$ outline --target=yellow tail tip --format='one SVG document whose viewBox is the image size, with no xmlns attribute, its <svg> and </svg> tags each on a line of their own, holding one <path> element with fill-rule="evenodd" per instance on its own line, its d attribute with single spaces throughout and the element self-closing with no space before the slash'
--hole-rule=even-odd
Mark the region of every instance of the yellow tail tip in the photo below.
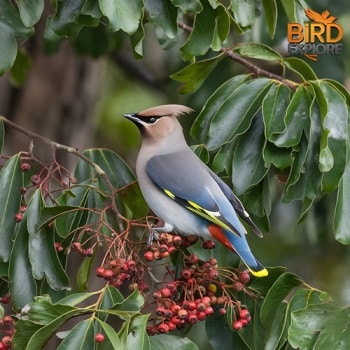
<svg viewBox="0 0 350 350">
<path fill-rule="evenodd" d="M 258 271 L 254 271 L 250 269 L 250 271 L 252 274 L 253 275 L 256 277 L 264 277 L 268 275 L 268 270 L 266 268 L 262 268 L 264 269 Z"/>
</svg>

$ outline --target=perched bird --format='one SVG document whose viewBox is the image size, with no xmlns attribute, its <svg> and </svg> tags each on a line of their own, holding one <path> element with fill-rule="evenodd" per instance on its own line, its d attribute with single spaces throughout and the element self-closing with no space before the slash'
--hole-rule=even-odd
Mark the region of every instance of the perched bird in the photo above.
<svg viewBox="0 0 350 350">
<path fill-rule="evenodd" d="M 165 222 L 162 230 L 169 232 L 175 231 L 183 235 L 196 235 L 205 240 L 214 239 L 225 245 L 229 249 L 236 252 L 247 266 L 253 275 L 260 277 L 266 276 L 268 272 L 257 260 L 252 254 L 245 237 L 246 230 L 238 218 L 236 212 L 249 224 L 258 236 L 263 235 L 252 221 L 239 200 L 222 180 L 198 158 L 187 144 L 184 137 L 181 125 L 177 119 L 181 115 L 191 113 L 192 109 L 182 105 L 170 104 L 150 108 L 138 113 L 130 113 L 122 115 L 135 123 L 139 129 L 142 137 L 142 144 L 136 161 L 136 172 L 141 191 L 147 203 L 154 213 Z"/>
</svg>

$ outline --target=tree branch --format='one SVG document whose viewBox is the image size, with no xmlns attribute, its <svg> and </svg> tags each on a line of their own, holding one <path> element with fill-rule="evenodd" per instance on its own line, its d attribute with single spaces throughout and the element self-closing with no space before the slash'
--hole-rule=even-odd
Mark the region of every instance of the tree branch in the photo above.
<svg viewBox="0 0 350 350">
<path fill-rule="evenodd" d="M 298 84 L 288 80 L 281 76 L 273 73 L 261 68 L 242 56 L 237 54 L 233 52 L 231 48 L 222 48 L 220 51 L 225 53 L 227 57 L 228 57 L 244 66 L 248 69 L 254 73 L 259 76 L 263 76 L 280 81 L 280 82 L 294 91 L 296 90 Z M 183 23 L 179 22 L 178 27 L 189 33 L 192 33 L 193 28 Z"/>
<path fill-rule="evenodd" d="M 100 166 L 92 161 L 87 157 L 75 148 L 55 142 L 43 136 L 26 129 L 23 127 L 15 123 L 0 115 L 0 122 L 2 122 L 6 125 L 29 137 L 40 141 L 54 149 L 64 150 L 65 151 L 76 156 L 85 162 L 94 169 L 99 176 L 104 180 L 110 192 L 111 198 L 111 207 L 118 219 L 123 218 L 117 206 L 115 195 L 116 194 L 116 190 L 105 172 Z M 120 230 L 123 231 L 123 227 L 119 219 L 118 221 Z"/>
</svg>

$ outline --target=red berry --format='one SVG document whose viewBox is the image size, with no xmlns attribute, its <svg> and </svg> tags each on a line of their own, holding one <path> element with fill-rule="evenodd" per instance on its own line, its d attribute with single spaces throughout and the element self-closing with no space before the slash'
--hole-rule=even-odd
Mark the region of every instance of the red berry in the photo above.
<svg viewBox="0 0 350 350">
<path fill-rule="evenodd" d="M 198 256 L 194 254 L 190 254 L 187 258 L 187 260 L 188 264 L 193 265 L 191 264 L 196 264 L 198 261 Z"/>
<path fill-rule="evenodd" d="M 196 314 L 190 314 L 189 316 L 188 314 L 188 319 L 189 323 L 193 324 L 197 322 L 198 320 L 198 318 Z"/>
<path fill-rule="evenodd" d="M 111 280 L 113 277 L 113 271 L 108 269 L 105 269 L 103 273 L 103 278 L 107 280 Z"/>
<path fill-rule="evenodd" d="M 128 272 L 129 271 L 129 267 L 128 264 L 124 263 L 120 265 L 120 270 L 124 272 Z"/>
<path fill-rule="evenodd" d="M 160 323 L 157 327 L 158 331 L 161 333 L 165 333 L 169 332 L 169 328 L 168 324 L 164 323 Z"/>
<path fill-rule="evenodd" d="M 198 312 L 197 316 L 198 320 L 202 321 L 206 319 L 207 315 L 204 311 L 199 311 L 201 312 Z"/>
<path fill-rule="evenodd" d="M 188 279 L 192 276 L 192 272 L 190 271 L 191 270 L 185 269 L 181 272 L 181 274 L 184 279 Z"/>
<path fill-rule="evenodd" d="M 170 319 L 173 315 L 173 312 L 169 309 L 164 309 L 163 315 L 166 319 Z"/>
<path fill-rule="evenodd" d="M 136 270 L 136 264 L 135 260 L 130 260 L 126 261 L 126 263 L 129 269 L 132 270 Z"/>
<path fill-rule="evenodd" d="M 95 336 L 95 342 L 100 343 L 104 342 L 105 338 L 105 336 L 103 334 L 99 333 L 98 332 Z"/>
<path fill-rule="evenodd" d="M 8 316 L 4 316 L 2 320 L 5 326 L 6 325 L 11 325 L 15 322 L 14 321 L 12 317 L 7 315 Z"/>
<path fill-rule="evenodd" d="M 186 319 L 188 314 L 188 312 L 184 309 L 180 309 L 178 312 L 178 317 L 181 319 Z"/>
<path fill-rule="evenodd" d="M 96 273 L 97 277 L 103 277 L 103 274 L 105 270 L 104 268 L 100 266 L 101 267 L 97 267 L 96 269 Z"/>
<path fill-rule="evenodd" d="M 248 270 L 246 270 L 240 273 L 238 278 L 241 283 L 245 285 L 246 284 L 250 282 L 250 275 Z"/>
<path fill-rule="evenodd" d="M 6 346 L 1 342 L 0 343 L 0 350 L 6 350 Z"/>
<path fill-rule="evenodd" d="M 216 278 L 218 277 L 218 273 L 217 270 L 213 269 L 211 269 L 208 274 L 209 278 Z"/>
<path fill-rule="evenodd" d="M 236 330 L 239 330 L 243 328 L 243 325 L 241 321 L 234 321 L 232 325 L 232 328 Z"/>
<path fill-rule="evenodd" d="M 161 289 L 161 296 L 164 298 L 169 298 L 172 294 L 169 288 L 165 287 L 166 288 Z"/>
<path fill-rule="evenodd" d="M 178 312 L 181 308 L 181 306 L 177 304 L 173 304 L 171 307 L 171 309 L 172 313 L 177 314 Z"/>
<path fill-rule="evenodd" d="M 203 311 L 205 312 L 207 316 L 211 315 L 215 312 L 214 311 L 213 307 L 209 306 Z"/>
<path fill-rule="evenodd" d="M 207 296 L 204 296 L 202 299 L 202 304 L 203 302 L 206 306 L 210 306 L 211 304 L 211 298 Z"/>
<path fill-rule="evenodd" d="M 62 245 L 58 242 L 56 242 L 54 243 L 55 249 L 57 252 L 61 252 L 63 249 Z"/>
<path fill-rule="evenodd" d="M 173 242 L 174 246 L 178 248 L 179 247 L 180 247 L 182 242 L 182 238 L 179 236 L 174 236 L 173 238 Z"/>
<path fill-rule="evenodd" d="M 165 244 L 161 244 L 159 247 L 159 251 L 162 253 L 168 252 L 168 246 Z"/>
<path fill-rule="evenodd" d="M 0 302 L 3 304 L 8 304 L 10 301 L 10 297 L 8 296 L 4 296 L 0 298 Z"/>
<path fill-rule="evenodd" d="M 176 326 L 173 322 L 169 321 L 168 320 L 167 324 L 169 327 L 169 331 L 172 331 L 176 329 Z"/>
<path fill-rule="evenodd" d="M 218 262 L 217 261 L 215 258 L 210 258 L 208 261 L 211 266 L 216 266 Z"/>
<path fill-rule="evenodd" d="M 72 244 L 72 248 L 73 250 L 78 252 L 82 251 L 82 247 L 80 242 L 73 242 Z"/>
<path fill-rule="evenodd" d="M 210 240 L 206 241 L 203 241 L 202 247 L 205 249 L 213 249 L 215 246 L 215 242 Z"/>
<path fill-rule="evenodd" d="M 227 311 L 226 310 L 225 308 L 220 308 L 219 311 L 220 316 L 221 315 L 225 315 Z"/>
<path fill-rule="evenodd" d="M 146 261 L 150 261 L 154 260 L 154 253 L 150 251 L 148 251 L 144 253 L 144 257 Z"/>
<path fill-rule="evenodd" d="M 20 207 L 20 213 L 25 213 L 25 212 L 27 208 L 27 206 L 23 205 L 21 206 Z"/>
<path fill-rule="evenodd" d="M 241 291 L 244 289 L 244 285 L 241 282 L 235 281 L 233 283 L 232 289 L 233 287 L 233 290 L 240 292 Z"/>
<path fill-rule="evenodd" d="M 193 301 L 191 301 L 187 303 L 187 309 L 190 310 L 196 310 L 197 306 L 197 304 Z"/>
<path fill-rule="evenodd" d="M 158 307 L 157 307 L 155 311 L 158 316 L 163 316 L 165 310 L 164 306 L 160 306 Z"/>
<path fill-rule="evenodd" d="M 244 328 L 248 323 L 249 323 L 247 319 L 243 318 L 241 318 L 239 320 L 242 324 Z"/>
<path fill-rule="evenodd" d="M 179 325 L 183 323 L 183 321 L 180 317 L 176 315 L 177 316 L 173 316 L 170 321 L 175 325 Z"/>
<path fill-rule="evenodd" d="M 20 223 L 23 219 L 23 215 L 20 213 L 18 213 L 14 215 L 14 218 L 15 222 Z"/>
<path fill-rule="evenodd" d="M 26 193 L 27 189 L 25 187 L 21 187 L 20 190 L 20 194 L 23 195 Z"/>
<path fill-rule="evenodd" d="M 31 165 L 30 164 L 25 162 L 26 163 L 22 163 L 21 166 L 21 171 L 23 172 L 27 172 L 31 169 Z"/>
<path fill-rule="evenodd" d="M 93 250 L 92 248 L 88 248 L 83 250 L 83 255 L 89 257 L 91 257 L 93 254 Z"/>
<path fill-rule="evenodd" d="M 249 310 L 245 309 L 241 309 L 239 313 L 240 318 L 247 319 L 249 316 L 250 318 L 250 314 Z"/>
<path fill-rule="evenodd" d="M 5 347 L 7 347 L 11 346 L 12 342 L 12 337 L 8 336 L 4 336 L 1 341 L 1 343 L 5 345 Z"/>
<path fill-rule="evenodd" d="M 197 304 L 197 310 L 200 311 L 205 311 L 205 310 L 207 306 L 202 302 L 201 302 Z"/>
</svg>

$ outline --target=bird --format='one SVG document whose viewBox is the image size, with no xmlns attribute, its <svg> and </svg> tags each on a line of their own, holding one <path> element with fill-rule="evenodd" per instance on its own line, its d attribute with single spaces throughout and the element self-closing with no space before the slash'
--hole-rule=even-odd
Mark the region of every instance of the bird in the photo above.
<svg viewBox="0 0 350 350">
<path fill-rule="evenodd" d="M 155 215 L 165 223 L 159 230 L 166 232 L 175 232 L 181 235 L 193 235 L 198 236 L 205 240 L 216 240 L 238 255 L 254 276 L 263 277 L 268 275 L 268 270 L 253 256 L 246 239 L 246 229 L 238 218 L 237 213 L 252 229 L 261 238 L 262 233 L 252 220 L 240 201 L 227 184 L 204 163 L 197 156 L 186 142 L 178 117 L 192 113 L 193 109 L 184 105 L 174 104 L 167 104 L 149 108 L 140 112 L 123 114 L 123 116 L 134 123 L 139 129 L 141 136 L 141 145 L 136 161 L 136 174 L 140 189 L 146 202 Z"/>
<path fill-rule="evenodd" d="M 321 13 L 319 13 L 310 9 L 305 9 L 304 11 L 307 17 L 317 23 L 322 23 L 326 25 L 334 22 L 337 18 L 336 16 L 330 16 L 330 12 L 327 10 L 326 10 Z"/>
</svg>

